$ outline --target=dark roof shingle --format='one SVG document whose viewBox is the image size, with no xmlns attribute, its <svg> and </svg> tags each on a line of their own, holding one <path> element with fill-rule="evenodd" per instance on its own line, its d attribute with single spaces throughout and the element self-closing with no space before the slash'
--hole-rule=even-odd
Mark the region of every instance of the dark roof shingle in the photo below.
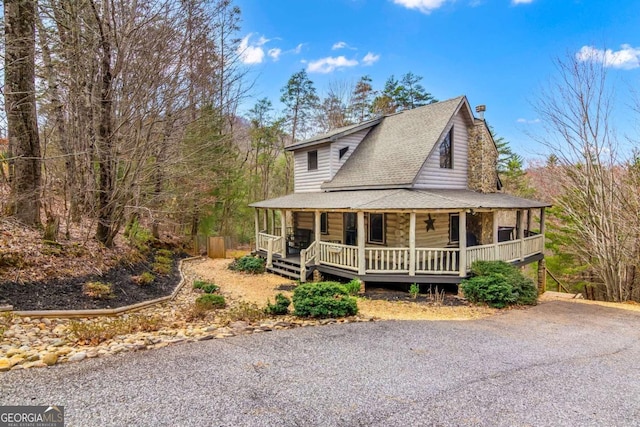
<svg viewBox="0 0 640 427">
<path fill-rule="evenodd" d="M 384 117 L 381 122 L 372 129 L 358 146 L 349 159 L 340 169 L 332 180 L 323 184 L 322 188 L 326 190 L 370 188 L 410 187 L 414 181 L 424 163 L 455 113 L 466 100 L 463 95 L 449 100 L 431 104 Z"/>
</svg>

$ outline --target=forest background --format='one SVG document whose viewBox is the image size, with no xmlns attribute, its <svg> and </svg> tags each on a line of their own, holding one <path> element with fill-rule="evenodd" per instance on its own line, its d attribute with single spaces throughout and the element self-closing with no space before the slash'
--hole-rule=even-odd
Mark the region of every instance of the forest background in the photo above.
<svg viewBox="0 0 640 427">
<path fill-rule="evenodd" d="M 291 75 L 280 91 L 282 110 L 275 111 L 273 99 L 252 99 L 252 82 L 241 59 L 241 10 L 230 0 L 139 1 L 91 0 L 80 2 L 60 0 L 4 0 L 4 106 L 8 137 L 0 147 L 0 215 L 39 230 L 46 241 L 69 239 L 74 228 L 108 248 L 118 245 L 120 236 L 146 232 L 158 240 L 170 235 L 191 242 L 197 235 L 226 236 L 238 243 L 249 243 L 253 235 L 253 213 L 248 203 L 292 192 L 292 157 L 284 148 L 289 144 L 339 127 L 435 102 L 437 95 L 428 92 L 419 76 L 406 69 L 380 83 L 365 75 L 356 81 L 334 80 L 319 92 L 304 69 Z M 615 301 L 640 300 L 640 195 L 640 163 L 636 150 L 620 149 L 621 142 L 636 147 L 636 141 L 620 140 L 611 116 L 612 89 L 604 64 L 567 56 L 556 61 L 556 76 L 534 101 L 546 131 L 534 137 L 551 153 L 544 161 L 528 162 L 512 151 L 508 141 L 493 133 L 500 153 L 499 172 L 507 193 L 550 201 L 547 266 L 574 292 L 589 286 L 597 298 Z M 252 104 L 247 115 L 239 115 L 239 105 Z M 639 101 L 630 109 L 640 111 Z"/>
</svg>

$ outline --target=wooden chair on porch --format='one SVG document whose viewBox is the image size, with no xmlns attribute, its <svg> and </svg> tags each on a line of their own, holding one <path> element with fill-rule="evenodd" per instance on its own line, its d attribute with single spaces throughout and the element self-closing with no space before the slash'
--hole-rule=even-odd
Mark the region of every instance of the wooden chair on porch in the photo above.
<svg viewBox="0 0 640 427">
<path fill-rule="evenodd" d="M 293 233 L 288 236 L 288 243 L 289 253 L 294 254 L 300 253 L 301 250 L 308 248 L 312 241 L 313 231 L 308 229 L 296 229 L 294 233 Z"/>
</svg>

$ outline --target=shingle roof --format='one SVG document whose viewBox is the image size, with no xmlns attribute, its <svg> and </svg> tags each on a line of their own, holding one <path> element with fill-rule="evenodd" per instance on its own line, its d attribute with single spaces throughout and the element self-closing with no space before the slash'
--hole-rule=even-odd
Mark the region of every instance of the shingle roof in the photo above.
<svg viewBox="0 0 640 427">
<path fill-rule="evenodd" d="M 351 209 L 355 210 L 442 209 L 478 209 L 482 208 L 493 209 L 523 209 L 547 207 L 548 203 L 525 199 L 501 193 L 482 194 L 469 190 L 420 190 L 394 189 L 392 190 L 365 190 L 322 192 L 296 193 L 277 198 L 254 203 L 249 206 L 260 208 L 283 209 L 307 209 L 314 210 Z"/>
<path fill-rule="evenodd" d="M 372 129 L 358 146 L 349 159 L 340 169 L 331 181 L 323 184 L 321 188 L 329 190 L 341 189 L 407 187 L 412 185 L 422 166 L 454 115 L 466 98 L 463 96 L 421 107 L 384 117 L 381 122 Z"/>
<path fill-rule="evenodd" d="M 374 126 L 380 122 L 383 118 L 376 118 L 361 123 L 335 129 L 327 133 L 318 135 L 311 138 L 290 145 L 286 147 L 286 150 L 291 151 L 302 148 L 305 148 L 332 141 L 367 128 Z"/>
</svg>

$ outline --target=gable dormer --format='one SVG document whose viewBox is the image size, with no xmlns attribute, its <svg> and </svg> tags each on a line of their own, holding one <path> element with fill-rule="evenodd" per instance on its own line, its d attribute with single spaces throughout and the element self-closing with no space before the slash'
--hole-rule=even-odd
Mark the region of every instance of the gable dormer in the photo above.
<svg viewBox="0 0 640 427">
<path fill-rule="evenodd" d="M 372 126 L 380 122 L 380 118 L 356 125 L 338 129 L 326 134 L 315 137 L 286 147 L 288 151 L 293 151 L 294 159 L 294 193 L 321 191 L 321 185 L 325 182 L 330 181 L 349 158 L 368 133 Z"/>
</svg>

